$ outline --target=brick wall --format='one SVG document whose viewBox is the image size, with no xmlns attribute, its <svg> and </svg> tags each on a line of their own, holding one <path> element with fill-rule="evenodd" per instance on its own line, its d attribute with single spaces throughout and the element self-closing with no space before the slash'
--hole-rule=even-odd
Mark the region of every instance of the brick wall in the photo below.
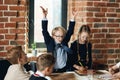
<svg viewBox="0 0 120 80">
<path fill-rule="evenodd" d="M 0 57 L 4 57 L 6 54 L 6 50 L 15 45 L 21 45 L 25 47 L 27 45 L 26 40 L 27 42 L 27 28 L 28 30 L 27 25 L 27 13 L 28 13 L 27 9 L 28 9 L 27 3 L 26 1 L 28 0 L 0 0 Z"/>
<path fill-rule="evenodd" d="M 76 24 L 74 36 L 72 37 L 72 41 L 76 39 L 76 36 L 79 29 L 82 24 L 88 24 L 90 27 L 92 32 L 91 37 L 91 41 L 93 45 L 93 51 L 92 49 L 94 63 L 95 62 L 103 63 L 111 65 L 116 63 L 116 62 L 120 61 L 120 7 L 120 0 L 68 0 L 68 17 L 69 15 L 68 19 L 70 18 L 70 14 L 69 13 L 71 13 L 72 8 L 79 10 L 79 13 L 76 19 L 77 23 Z"/>
<path fill-rule="evenodd" d="M 68 21 L 71 15 L 70 13 L 71 13 L 72 8 L 75 8 L 80 11 L 79 12 L 76 18 L 76 24 L 74 34 L 71 40 L 73 40 L 72 41 L 76 39 L 76 36 L 79 29 L 82 24 L 89 24 L 90 27 L 92 31 L 91 37 L 91 41 L 93 45 L 93 60 L 101 63 L 110 64 L 114 64 L 119 61 L 120 61 L 120 20 L 120 0 L 68 0 Z M 28 39 L 27 35 L 28 33 L 27 20 L 27 13 L 28 7 L 27 5 L 29 0 L 0 0 L 0 57 L 4 57 L 7 49 L 15 45 L 23 45 L 25 48 L 26 51 L 27 47 L 27 43 Z"/>
</svg>

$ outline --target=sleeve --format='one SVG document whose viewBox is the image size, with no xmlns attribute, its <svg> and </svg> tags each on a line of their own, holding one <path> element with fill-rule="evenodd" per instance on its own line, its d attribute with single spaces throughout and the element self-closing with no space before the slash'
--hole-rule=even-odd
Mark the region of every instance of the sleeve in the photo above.
<svg viewBox="0 0 120 80">
<path fill-rule="evenodd" d="M 45 42 L 46 45 L 50 43 L 49 42 L 51 38 L 51 37 L 47 29 L 48 24 L 48 20 L 42 20 L 42 32 Z"/>
<path fill-rule="evenodd" d="M 72 34 L 73 34 L 74 31 L 75 21 L 70 21 L 69 24 L 68 30 L 65 37 L 63 41 L 65 42 L 63 43 L 68 43 L 70 39 Z"/>
</svg>

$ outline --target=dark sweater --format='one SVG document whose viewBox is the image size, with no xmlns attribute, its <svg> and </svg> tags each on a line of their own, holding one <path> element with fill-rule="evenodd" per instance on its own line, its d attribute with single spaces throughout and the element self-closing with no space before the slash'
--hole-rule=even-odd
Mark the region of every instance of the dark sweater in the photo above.
<svg viewBox="0 0 120 80">
<path fill-rule="evenodd" d="M 78 44 L 77 40 L 76 42 L 75 40 L 71 45 L 71 47 L 70 47 L 73 52 L 73 53 L 74 54 L 70 55 L 70 59 L 71 65 L 72 67 L 75 63 L 76 64 L 80 65 L 78 61 L 78 55 L 80 58 L 80 62 L 84 65 L 82 66 L 87 66 L 89 69 L 93 67 L 91 67 L 92 65 L 92 53 L 91 55 L 92 44 L 91 43 L 85 44 Z M 78 50 L 79 52 L 80 53 L 77 52 Z"/>
<path fill-rule="evenodd" d="M 0 60 L 0 80 L 4 80 L 4 78 L 6 74 L 8 69 L 11 64 L 8 60 Z"/>
<path fill-rule="evenodd" d="M 43 77 L 37 76 L 32 75 L 29 80 L 47 80 L 47 79 Z"/>
</svg>

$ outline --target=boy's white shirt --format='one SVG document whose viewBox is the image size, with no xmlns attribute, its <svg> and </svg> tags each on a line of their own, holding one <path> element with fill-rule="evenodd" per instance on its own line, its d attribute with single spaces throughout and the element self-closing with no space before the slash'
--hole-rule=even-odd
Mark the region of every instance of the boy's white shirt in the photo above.
<svg viewBox="0 0 120 80">
<path fill-rule="evenodd" d="M 36 71 L 35 75 L 36 74 L 37 74 L 42 77 L 47 78 L 45 79 L 50 80 L 52 79 L 48 76 L 45 76 L 44 74 L 39 71 Z"/>
<path fill-rule="evenodd" d="M 34 74 L 37 74 L 42 77 L 45 77 L 45 75 L 39 71 L 38 71 Z"/>
</svg>

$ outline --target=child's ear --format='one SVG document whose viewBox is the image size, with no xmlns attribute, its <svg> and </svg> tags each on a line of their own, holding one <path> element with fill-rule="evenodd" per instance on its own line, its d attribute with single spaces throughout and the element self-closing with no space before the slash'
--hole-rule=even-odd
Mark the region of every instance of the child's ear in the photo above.
<svg viewBox="0 0 120 80">
<path fill-rule="evenodd" d="M 49 72 L 50 70 L 50 68 L 48 67 L 46 67 L 46 71 Z"/>
</svg>

